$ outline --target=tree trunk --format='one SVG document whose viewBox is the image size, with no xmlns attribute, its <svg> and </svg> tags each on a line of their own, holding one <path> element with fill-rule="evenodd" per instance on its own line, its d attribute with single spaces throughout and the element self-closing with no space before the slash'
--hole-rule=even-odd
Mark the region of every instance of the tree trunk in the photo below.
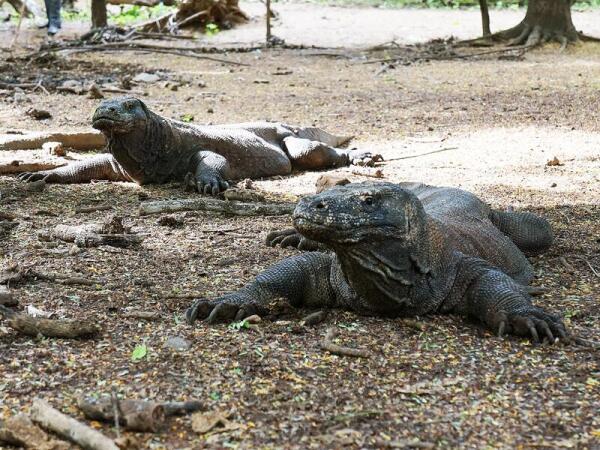
<svg viewBox="0 0 600 450">
<path fill-rule="evenodd" d="M 556 40 L 565 46 L 569 42 L 577 41 L 579 36 L 572 22 L 571 13 L 571 0 L 529 0 L 526 15 L 522 22 L 514 28 L 498 33 L 495 36 L 506 39 L 510 39 L 510 45 L 523 45 L 532 46 L 552 40 Z"/>
<path fill-rule="evenodd" d="M 92 0 L 91 11 L 92 9 L 92 28 L 102 28 L 107 26 L 107 19 L 106 0 Z"/>
</svg>

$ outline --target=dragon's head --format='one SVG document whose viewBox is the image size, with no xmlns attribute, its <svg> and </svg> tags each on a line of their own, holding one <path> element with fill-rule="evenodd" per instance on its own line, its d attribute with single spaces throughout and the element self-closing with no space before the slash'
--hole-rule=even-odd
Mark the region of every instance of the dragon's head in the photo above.
<svg viewBox="0 0 600 450">
<path fill-rule="evenodd" d="M 149 112 L 145 104 L 139 99 L 132 97 L 121 97 L 102 101 L 94 113 L 92 119 L 92 126 L 107 135 L 122 134 L 128 133 L 147 121 L 149 117 Z"/>
<path fill-rule="evenodd" d="M 333 187 L 319 194 L 306 197 L 299 202 L 294 212 L 294 226 L 303 235 L 311 239 L 325 244 L 333 248 L 366 242 L 386 241 L 391 239 L 404 242 L 409 245 L 414 244 L 425 224 L 425 214 L 420 200 L 411 192 L 395 184 L 380 182 L 366 182 Z"/>
</svg>

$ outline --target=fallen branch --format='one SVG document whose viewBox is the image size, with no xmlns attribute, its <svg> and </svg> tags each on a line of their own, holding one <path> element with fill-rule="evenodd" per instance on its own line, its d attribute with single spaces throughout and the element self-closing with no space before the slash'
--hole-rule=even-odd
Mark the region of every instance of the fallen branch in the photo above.
<svg viewBox="0 0 600 450">
<path fill-rule="evenodd" d="M 122 317 L 127 318 L 131 318 L 151 321 L 158 320 L 162 317 L 158 312 L 150 311 L 129 311 L 123 313 Z"/>
<path fill-rule="evenodd" d="M 65 147 L 81 151 L 101 149 L 107 144 L 103 133 L 93 131 L 87 132 L 34 132 L 22 134 L 6 134 L 0 135 L 0 150 L 20 150 L 41 149 L 43 144 L 47 142 L 59 142 Z"/>
<path fill-rule="evenodd" d="M 352 174 L 368 177 L 377 178 L 379 179 L 384 178 L 384 174 L 382 169 L 371 169 L 361 168 L 359 169 L 354 169 L 352 170 Z"/>
<path fill-rule="evenodd" d="M 60 240 L 66 242 L 72 242 L 81 247 L 95 247 L 103 245 L 124 248 L 135 246 L 139 244 L 143 241 L 143 237 L 138 235 L 127 233 L 128 229 L 123 224 L 121 217 L 111 217 L 106 222 L 71 226 L 73 225 L 57 225 L 51 230 L 45 230 L 38 232 L 38 239 L 45 241 Z"/>
<path fill-rule="evenodd" d="M 102 211 L 112 210 L 114 208 L 110 205 L 97 205 L 99 206 L 85 207 L 78 208 L 74 211 L 77 213 L 89 213 L 93 212 Z"/>
<path fill-rule="evenodd" d="M 140 216 L 181 211 L 187 211 L 196 210 L 216 212 L 232 215 L 247 216 L 269 216 L 288 215 L 292 214 L 296 205 L 291 203 L 283 203 L 279 204 L 271 203 L 249 203 L 233 201 L 227 201 L 206 197 L 200 197 L 191 199 L 167 200 L 147 202 L 141 203 L 139 211 Z"/>
<path fill-rule="evenodd" d="M 100 326 L 96 323 L 85 321 L 49 319 L 33 317 L 28 315 L 16 312 L 0 304 L 0 313 L 7 321 L 8 326 L 22 334 L 35 337 L 41 335 L 46 337 L 71 339 L 84 338 L 89 338 L 98 334 L 101 330 Z"/>
<path fill-rule="evenodd" d="M 111 396 L 99 399 L 93 398 L 80 398 L 78 402 L 79 407 L 87 419 L 111 423 L 117 421 L 127 430 L 141 432 L 157 432 L 164 427 L 166 419 L 166 414 L 163 405 L 159 403 L 142 400 L 119 400 L 119 414 L 116 418 Z"/>
<path fill-rule="evenodd" d="M 69 443 L 54 439 L 43 430 L 32 422 L 30 418 L 24 414 L 19 414 L 8 419 L 4 423 L 0 423 L 0 442 L 4 442 L 10 445 L 29 449 L 44 450 L 67 450 L 71 447 Z"/>
<path fill-rule="evenodd" d="M 458 149 L 458 147 L 448 147 L 444 148 L 419 154 L 415 155 L 405 156 L 393 158 L 386 158 L 386 162 L 398 160 L 400 160 L 416 158 L 432 154 Z"/>
<path fill-rule="evenodd" d="M 50 430 L 87 450 L 119 450 L 116 444 L 110 439 L 99 432 L 80 422 L 70 417 L 65 415 L 51 406 L 46 401 L 39 399 L 35 399 L 30 413 L 32 420 L 38 423 L 44 428 Z"/>
<path fill-rule="evenodd" d="M 325 337 L 321 343 L 321 348 L 333 354 L 344 356 L 367 358 L 371 356 L 370 352 L 366 350 L 347 347 L 341 346 L 334 343 L 333 342 L 337 334 L 337 330 L 332 327 L 327 330 Z"/>
<path fill-rule="evenodd" d="M 178 416 L 190 414 L 204 409 L 204 404 L 199 401 L 191 400 L 192 401 L 176 402 L 168 402 L 162 403 L 166 416 Z"/>
<path fill-rule="evenodd" d="M 9 306 L 17 306 L 18 302 L 14 297 L 6 285 L 0 285 L 0 305 Z"/>
<path fill-rule="evenodd" d="M 139 43 L 140 42 L 113 42 L 93 45 L 73 46 L 45 51 L 45 53 L 54 52 L 63 52 L 78 53 L 100 51 L 141 51 L 155 53 L 161 53 L 193 58 L 198 59 L 209 60 L 226 64 L 241 66 L 251 66 L 248 64 L 239 62 L 198 53 L 197 53 L 193 47 L 170 47 Z M 38 55 L 42 57 L 43 53 Z"/>
</svg>

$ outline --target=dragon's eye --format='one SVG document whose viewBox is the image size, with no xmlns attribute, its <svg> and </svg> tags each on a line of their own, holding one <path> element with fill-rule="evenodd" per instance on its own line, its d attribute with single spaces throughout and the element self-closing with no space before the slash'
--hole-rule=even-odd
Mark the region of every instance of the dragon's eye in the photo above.
<svg viewBox="0 0 600 450">
<path fill-rule="evenodd" d="M 372 205 L 374 201 L 372 196 L 366 196 L 365 198 L 364 196 L 363 202 L 367 205 Z"/>
</svg>

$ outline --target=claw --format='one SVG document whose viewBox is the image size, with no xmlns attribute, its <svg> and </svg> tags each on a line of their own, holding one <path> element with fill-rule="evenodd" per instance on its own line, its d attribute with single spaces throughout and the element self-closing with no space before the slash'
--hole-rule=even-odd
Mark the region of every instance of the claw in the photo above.
<svg viewBox="0 0 600 450">
<path fill-rule="evenodd" d="M 538 333 L 532 320 L 528 318 L 527 320 L 526 318 L 526 325 L 531 335 L 533 340 L 535 343 L 539 343 L 540 341 Z"/>
<path fill-rule="evenodd" d="M 549 326 L 545 321 L 541 320 L 537 321 L 536 322 L 536 327 L 541 328 L 540 332 L 543 335 L 547 338 L 548 338 L 550 343 L 554 343 L 555 342 L 555 338 Z"/>
<path fill-rule="evenodd" d="M 504 320 L 502 321 L 501 321 L 499 325 L 497 334 L 499 338 L 501 338 L 503 337 L 506 325 L 506 321 Z"/>
<path fill-rule="evenodd" d="M 220 322 L 229 321 L 233 320 L 236 316 L 239 308 L 235 305 L 227 303 L 218 303 L 214 308 L 208 317 L 205 322 L 209 324 L 215 324 Z"/>
</svg>

